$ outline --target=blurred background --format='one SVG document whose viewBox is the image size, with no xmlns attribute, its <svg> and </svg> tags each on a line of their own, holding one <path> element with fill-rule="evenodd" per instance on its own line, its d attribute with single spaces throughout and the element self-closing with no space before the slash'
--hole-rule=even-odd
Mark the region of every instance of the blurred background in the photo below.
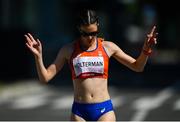
<svg viewBox="0 0 180 122">
<path fill-rule="evenodd" d="M 68 64 L 65 64 L 64 68 L 50 81 L 48 85 L 44 85 L 39 83 L 34 61 L 34 57 L 26 47 L 24 35 L 29 32 L 36 38 L 40 39 L 43 45 L 44 64 L 47 66 L 55 59 L 58 51 L 63 45 L 73 41 L 77 38 L 77 31 L 75 23 L 76 16 L 76 12 L 84 8 L 91 8 L 97 11 L 100 19 L 100 32 L 99 36 L 114 42 L 125 52 L 135 58 L 140 54 L 144 40 L 146 39 L 146 35 L 151 29 L 153 25 L 157 25 L 158 37 L 158 43 L 154 48 L 153 53 L 149 59 L 143 73 L 137 73 L 120 64 L 111 57 L 109 69 L 109 87 L 117 116 L 117 120 L 131 121 L 156 120 L 162 121 L 165 120 L 180 120 L 180 99 L 179 95 L 180 85 L 180 29 L 180 17 L 178 4 L 174 1 L 150 0 L 50 0 L 0 0 L 0 34 L 1 38 L 0 49 L 0 63 L 1 67 L 0 74 L 0 120 L 69 120 L 73 98 L 73 90 L 72 86 L 71 75 Z"/>
</svg>

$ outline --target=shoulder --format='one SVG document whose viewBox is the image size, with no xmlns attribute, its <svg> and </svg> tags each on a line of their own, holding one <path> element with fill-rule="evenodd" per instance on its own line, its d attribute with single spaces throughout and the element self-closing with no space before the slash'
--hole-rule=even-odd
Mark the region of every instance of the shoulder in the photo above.
<svg viewBox="0 0 180 122">
<path fill-rule="evenodd" d="M 107 52 L 109 56 L 111 56 L 118 52 L 122 52 L 122 51 L 118 45 L 111 41 L 103 41 L 103 45 Z"/>
<path fill-rule="evenodd" d="M 105 40 L 101 43 L 103 43 L 103 46 L 108 46 L 106 47 L 114 45 L 114 43 L 110 41 L 105 41 Z"/>
<path fill-rule="evenodd" d="M 112 50 L 115 49 L 119 48 L 118 45 L 111 41 L 103 41 L 103 45 L 104 47 Z"/>
<path fill-rule="evenodd" d="M 105 50 L 109 57 L 110 57 L 114 54 L 116 46 L 116 44 L 110 41 L 106 41 L 104 40 L 103 39 L 102 44 L 105 49 Z"/>
</svg>

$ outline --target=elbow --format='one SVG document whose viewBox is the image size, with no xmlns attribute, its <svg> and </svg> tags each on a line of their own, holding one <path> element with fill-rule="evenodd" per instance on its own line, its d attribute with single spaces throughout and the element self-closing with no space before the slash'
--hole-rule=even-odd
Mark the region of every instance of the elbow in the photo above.
<svg viewBox="0 0 180 122">
<path fill-rule="evenodd" d="M 47 74 L 43 74 L 45 75 L 39 75 L 39 81 L 44 84 L 46 84 L 53 78 L 51 77 Z"/>
<path fill-rule="evenodd" d="M 139 69 L 135 71 L 138 72 L 140 73 L 144 71 L 144 69 Z"/>
<path fill-rule="evenodd" d="M 135 62 L 133 68 L 135 72 L 143 72 L 144 70 L 144 65 L 140 65 L 136 63 L 138 62 Z"/>
<path fill-rule="evenodd" d="M 49 81 L 40 81 L 44 84 L 48 84 Z"/>
<path fill-rule="evenodd" d="M 49 80 L 44 78 L 40 78 L 39 81 L 44 84 L 46 84 L 50 81 Z"/>
<path fill-rule="evenodd" d="M 137 68 L 136 67 L 135 72 L 139 72 L 140 73 L 144 71 L 144 68 Z"/>
<path fill-rule="evenodd" d="M 139 73 L 143 72 L 144 70 L 144 68 L 132 68 L 132 71 Z"/>
</svg>

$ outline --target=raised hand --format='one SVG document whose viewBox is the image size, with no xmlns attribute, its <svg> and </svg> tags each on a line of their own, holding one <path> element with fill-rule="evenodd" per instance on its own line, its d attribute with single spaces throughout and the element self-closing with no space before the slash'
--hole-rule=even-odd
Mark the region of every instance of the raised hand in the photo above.
<svg viewBox="0 0 180 122">
<path fill-rule="evenodd" d="M 157 37 L 158 33 L 156 31 L 156 26 L 153 26 L 153 27 L 150 33 L 148 34 L 147 35 L 147 39 L 145 41 L 143 48 L 143 52 L 148 55 L 152 53 L 152 47 L 157 44 Z"/>
<path fill-rule="evenodd" d="M 27 40 L 26 45 L 33 54 L 38 57 L 42 56 L 42 46 L 40 41 L 38 40 L 40 39 L 36 39 L 36 41 L 33 36 L 29 33 L 27 34 L 25 34 L 26 42 Z"/>
</svg>

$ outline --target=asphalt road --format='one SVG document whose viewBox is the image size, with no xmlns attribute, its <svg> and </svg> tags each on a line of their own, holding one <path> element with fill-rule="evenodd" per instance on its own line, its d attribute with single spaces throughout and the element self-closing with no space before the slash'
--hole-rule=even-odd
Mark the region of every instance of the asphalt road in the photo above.
<svg viewBox="0 0 180 122">
<path fill-rule="evenodd" d="M 73 100 L 73 89 L 70 87 L 57 87 L 39 84 L 35 81 L 29 81 L 31 82 L 18 83 L 1 87 L 0 88 L 0 121 L 60 121 L 68 121 L 71 113 L 71 107 Z M 117 118 L 118 121 L 180 121 L 180 93 L 176 91 L 173 87 L 169 87 L 161 89 L 126 89 L 118 88 L 110 85 L 109 89 L 112 100 Z"/>
</svg>

